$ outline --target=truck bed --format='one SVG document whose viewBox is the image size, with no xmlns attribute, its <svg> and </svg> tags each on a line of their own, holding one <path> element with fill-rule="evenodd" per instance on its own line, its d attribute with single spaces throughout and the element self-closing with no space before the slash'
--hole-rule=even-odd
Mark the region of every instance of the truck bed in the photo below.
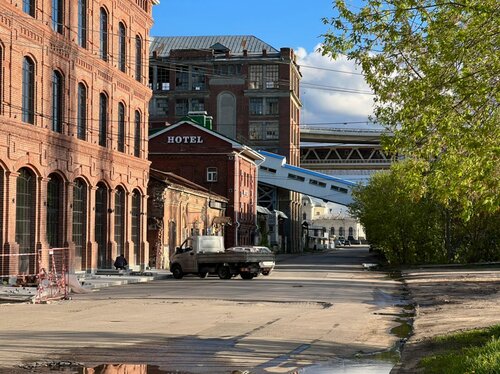
<svg viewBox="0 0 500 374">
<path fill-rule="evenodd" d="M 198 253 L 197 255 L 199 264 L 218 263 L 257 263 L 267 261 L 275 261 L 275 257 L 273 253 L 257 253 L 235 252 L 227 253 L 229 252 L 224 252 L 220 253 Z"/>
</svg>

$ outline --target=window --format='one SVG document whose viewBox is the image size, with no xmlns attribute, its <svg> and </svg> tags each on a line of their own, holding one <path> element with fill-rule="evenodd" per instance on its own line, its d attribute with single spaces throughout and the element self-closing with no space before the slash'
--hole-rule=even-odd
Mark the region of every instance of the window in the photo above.
<svg viewBox="0 0 500 374">
<path fill-rule="evenodd" d="M 63 195 L 63 186 L 61 178 L 56 174 L 51 174 L 49 177 L 50 179 L 47 184 L 47 194 L 46 217 L 46 238 L 50 247 L 55 248 L 62 246 L 61 217 L 62 219 L 62 203 L 61 199 Z"/>
<path fill-rule="evenodd" d="M 191 74 L 192 80 L 192 90 L 198 91 L 199 90 L 204 90 L 205 88 L 205 78 L 202 67 L 192 67 L 192 76 Z"/>
<path fill-rule="evenodd" d="M 85 48 L 87 47 L 87 0 L 78 0 L 78 43 L 80 47 Z"/>
<path fill-rule="evenodd" d="M 157 85 L 156 90 L 166 91 L 170 90 L 170 71 L 168 68 L 159 66 L 157 68 Z"/>
<path fill-rule="evenodd" d="M 249 89 L 272 89 L 279 88 L 279 69 L 278 65 L 249 65 Z"/>
<path fill-rule="evenodd" d="M 290 179 L 300 181 L 302 182 L 305 181 L 305 178 L 301 176 L 294 174 L 288 173 L 288 179 Z"/>
<path fill-rule="evenodd" d="M 348 236 L 352 237 L 354 232 L 353 227 L 349 227 L 348 232 Z"/>
<path fill-rule="evenodd" d="M 108 14 L 104 8 L 100 8 L 100 56 L 104 61 L 108 61 Z"/>
<path fill-rule="evenodd" d="M 278 122 L 250 122 L 250 126 L 249 133 L 250 140 L 275 140 L 279 139 L 279 126 Z"/>
<path fill-rule="evenodd" d="M 78 269 L 78 264 L 82 264 L 82 258 L 85 253 L 84 249 L 87 241 L 86 235 L 87 229 L 87 186 L 81 179 L 77 179 L 74 184 L 73 189 L 73 228 L 72 237 L 75 247 L 75 264 Z"/>
<path fill-rule="evenodd" d="M 60 72 L 54 70 L 53 74 L 52 85 L 52 130 L 56 132 L 62 133 L 63 129 L 63 96 L 64 92 L 63 87 L 63 78 Z"/>
<path fill-rule="evenodd" d="M 278 105 L 278 98 L 250 98 L 250 115 L 275 115 L 279 114 Z"/>
<path fill-rule="evenodd" d="M 279 88 L 279 78 L 278 65 L 266 65 L 265 68 L 265 87 L 266 89 Z"/>
<path fill-rule="evenodd" d="M 114 225 L 115 230 L 114 237 L 116 244 L 117 253 L 122 255 L 124 249 L 125 229 L 125 191 L 120 187 L 115 190 L 115 199 L 114 216 L 115 220 Z"/>
<path fill-rule="evenodd" d="M 331 227 L 330 232 L 330 236 L 334 236 L 335 234 L 335 228 L 333 227 Z"/>
<path fill-rule="evenodd" d="M 52 29 L 58 33 L 63 34 L 64 17 L 64 13 L 63 0 L 52 0 Z"/>
<path fill-rule="evenodd" d="M 228 76 L 241 75 L 242 65 L 240 64 L 222 64 L 220 65 L 216 65 L 215 68 L 215 74 L 217 75 Z"/>
<path fill-rule="evenodd" d="M 84 140 L 86 139 L 87 121 L 87 91 L 86 87 L 83 83 L 79 83 L 78 86 L 77 121 L 77 135 L 78 139 Z"/>
<path fill-rule="evenodd" d="M 33 17 L 35 17 L 35 0 L 23 0 L 23 12 Z"/>
<path fill-rule="evenodd" d="M 100 94 L 99 117 L 99 145 L 105 147 L 107 144 L 107 133 L 108 111 L 108 101 L 107 96 L 103 93 Z"/>
<path fill-rule="evenodd" d="M 120 71 L 125 72 L 126 70 L 126 30 L 124 25 L 121 21 L 119 24 L 119 34 L 118 39 L 119 43 L 118 48 L 118 66 Z"/>
<path fill-rule="evenodd" d="M 136 69 L 135 73 L 135 77 L 137 81 L 141 82 L 142 80 L 142 38 L 138 35 L 136 35 L 136 54 L 135 69 Z"/>
<path fill-rule="evenodd" d="M 139 111 L 135 111 L 135 116 L 134 137 L 134 156 L 136 157 L 140 157 L 141 139 L 141 114 Z"/>
<path fill-rule="evenodd" d="M 191 110 L 194 111 L 203 111 L 205 110 L 204 99 L 196 99 L 194 98 L 190 100 L 191 102 Z"/>
<path fill-rule="evenodd" d="M 123 103 L 119 103 L 118 106 L 118 121 L 117 142 L 117 150 L 121 152 L 124 152 L 125 148 L 125 107 Z"/>
<path fill-rule="evenodd" d="M 27 123 L 34 124 L 35 120 L 35 64 L 29 57 L 25 57 L 23 63 L 23 75 L 22 98 L 22 121 Z"/>
<path fill-rule="evenodd" d="M 188 90 L 189 86 L 189 79 L 188 68 L 186 67 L 178 67 L 176 70 L 176 89 L 183 90 Z"/>
<path fill-rule="evenodd" d="M 141 212 L 141 196 L 139 192 L 135 190 L 132 195 L 131 223 L 131 230 L 133 246 L 133 263 L 138 265 L 139 261 L 140 250 L 141 234 L 141 222 L 140 218 Z"/>
<path fill-rule="evenodd" d="M 168 98 L 155 98 L 157 99 L 153 99 L 156 104 L 156 109 L 155 107 L 154 113 L 159 116 L 164 115 L 168 115 L 169 113 L 169 102 Z"/>
<path fill-rule="evenodd" d="M 249 88 L 252 89 L 261 89 L 262 87 L 263 73 L 263 65 L 250 65 L 249 68 Z"/>
<path fill-rule="evenodd" d="M 3 67 L 3 59 L 4 55 L 2 46 L 0 43 L 0 103 L 4 102 L 3 101 L 2 99 L 3 97 L 2 93 L 3 91 Z M 0 114 L 3 110 L 3 105 L 0 104 Z"/>
<path fill-rule="evenodd" d="M 98 264 L 98 268 L 106 268 L 111 266 L 110 256 L 108 255 L 107 244 L 107 226 L 108 192 L 106 186 L 99 182 L 95 194 L 95 240 L 97 244 Z"/>
<path fill-rule="evenodd" d="M 207 175 L 207 182 L 217 182 L 218 172 L 217 168 L 215 167 L 209 167 L 206 169 Z"/>
<path fill-rule="evenodd" d="M 16 216 L 15 239 L 19 246 L 19 273 L 33 273 L 35 265 L 34 256 L 28 255 L 34 253 L 35 243 L 35 224 L 34 220 L 35 214 L 35 199 L 36 193 L 35 176 L 32 171 L 26 168 L 21 168 L 16 181 Z"/>
<path fill-rule="evenodd" d="M 344 227 L 339 227 L 339 236 L 344 236 Z"/>
<path fill-rule="evenodd" d="M 188 99 L 176 99 L 175 110 L 175 115 L 178 116 L 183 116 L 188 114 L 188 106 L 189 104 Z"/>
</svg>

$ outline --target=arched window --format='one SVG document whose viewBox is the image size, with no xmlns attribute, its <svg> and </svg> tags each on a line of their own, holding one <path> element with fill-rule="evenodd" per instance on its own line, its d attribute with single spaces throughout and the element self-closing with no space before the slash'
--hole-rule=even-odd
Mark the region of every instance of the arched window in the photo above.
<svg viewBox="0 0 500 374">
<path fill-rule="evenodd" d="M 64 7 L 63 0 L 52 0 L 52 29 L 58 33 L 63 34 L 64 18 Z"/>
<path fill-rule="evenodd" d="M 353 227 L 349 227 L 348 232 L 348 236 L 351 236 L 352 237 L 354 233 Z"/>
<path fill-rule="evenodd" d="M 108 14 L 107 12 L 104 8 L 100 8 L 100 56 L 104 61 L 108 61 Z"/>
<path fill-rule="evenodd" d="M 117 150 L 121 152 L 124 152 L 125 148 L 125 107 L 123 103 L 119 103 L 118 106 L 118 124 L 117 145 Z"/>
<path fill-rule="evenodd" d="M 52 130 L 56 132 L 62 133 L 63 127 L 63 108 L 64 100 L 63 96 L 64 92 L 63 87 L 63 78 L 60 72 L 54 70 L 53 74 L 52 85 Z"/>
<path fill-rule="evenodd" d="M 23 63 L 23 72 L 22 95 L 22 121 L 27 123 L 34 124 L 35 120 L 35 65 L 33 61 L 30 57 L 25 57 Z"/>
<path fill-rule="evenodd" d="M 330 236 L 334 236 L 335 234 L 335 228 L 333 227 L 331 227 L 330 232 Z"/>
<path fill-rule="evenodd" d="M 35 0 L 23 0 L 23 12 L 33 17 L 35 17 L 35 7 L 36 5 Z"/>
<path fill-rule="evenodd" d="M 236 136 L 236 121 L 237 111 L 236 100 L 235 96 L 231 93 L 227 92 L 223 92 L 217 96 L 217 131 L 226 136 L 234 140 Z"/>
<path fill-rule="evenodd" d="M 134 156 L 136 157 L 140 157 L 141 141 L 141 114 L 137 109 L 135 112 L 134 138 Z"/>
<path fill-rule="evenodd" d="M 141 222 L 140 218 L 141 208 L 141 195 L 136 189 L 132 195 L 131 223 L 131 232 L 133 244 L 134 251 L 133 256 L 133 263 L 137 265 L 139 262 L 141 235 Z"/>
<path fill-rule="evenodd" d="M 85 48 L 87 47 L 87 0 L 78 0 L 78 43 L 80 47 Z"/>
<path fill-rule="evenodd" d="M 125 72 L 126 70 L 126 30 L 125 26 L 121 21 L 119 24 L 119 35 L 118 40 L 119 38 L 118 51 L 118 66 L 121 71 Z"/>
<path fill-rule="evenodd" d="M 105 147 L 107 144 L 107 138 L 108 116 L 108 101 L 107 96 L 103 93 L 100 94 L 99 115 L 99 145 Z"/>
<path fill-rule="evenodd" d="M 125 216 L 126 212 L 125 207 L 125 192 L 122 187 L 118 187 L 115 191 L 115 204 L 114 215 L 115 221 L 114 226 L 115 230 L 114 237 L 117 247 L 117 254 L 123 254 L 125 241 Z"/>
<path fill-rule="evenodd" d="M 56 174 L 48 175 L 50 179 L 47 184 L 47 193 L 46 216 L 46 238 L 49 246 L 53 248 L 62 246 L 62 216 L 63 214 L 62 209 L 63 205 L 62 201 L 63 195 L 63 186 L 62 179 Z"/>
<path fill-rule="evenodd" d="M 140 82 L 142 81 L 142 39 L 140 35 L 136 35 L 136 47 L 135 76 L 136 80 Z"/>
<path fill-rule="evenodd" d="M 34 273 L 35 265 L 35 259 L 33 255 L 35 250 L 35 205 L 36 187 L 35 176 L 32 171 L 26 168 L 20 169 L 16 184 L 16 241 L 19 246 L 19 273 Z"/>
<path fill-rule="evenodd" d="M 87 123 L 87 88 L 83 83 L 79 83 L 78 86 L 77 119 L 77 135 L 78 139 L 84 140 L 86 139 Z"/>
<path fill-rule="evenodd" d="M 344 236 L 344 227 L 339 227 L 339 236 Z"/>
<path fill-rule="evenodd" d="M 98 268 L 106 268 L 111 266 L 110 256 L 108 255 L 107 240 L 107 223 L 108 197 L 108 191 L 105 185 L 99 183 L 96 190 L 95 209 L 95 238 L 98 248 Z"/>
<path fill-rule="evenodd" d="M 75 247 L 75 265 L 79 271 L 79 265 L 83 264 L 87 261 L 85 249 L 87 240 L 87 185 L 81 179 L 77 179 L 74 184 L 73 189 L 73 230 L 72 237 Z"/>
</svg>

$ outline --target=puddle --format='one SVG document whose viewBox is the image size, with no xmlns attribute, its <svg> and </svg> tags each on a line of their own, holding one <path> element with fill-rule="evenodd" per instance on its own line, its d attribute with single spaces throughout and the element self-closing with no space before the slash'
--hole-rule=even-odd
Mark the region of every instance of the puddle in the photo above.
<svg viewBox="0 0 500 374">
<path fill-rule="evenodd" d="M 389 374 L 394 365 L 393 363 L 373 360 L 338 360 L 326 363 L 314 365 L 306 368 L 300 369 L 296 374 Z"/>
</svg>

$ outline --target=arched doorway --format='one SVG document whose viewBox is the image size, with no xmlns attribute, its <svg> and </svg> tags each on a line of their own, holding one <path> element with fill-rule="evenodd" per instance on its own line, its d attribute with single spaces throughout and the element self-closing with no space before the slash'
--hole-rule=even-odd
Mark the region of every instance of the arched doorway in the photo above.
<svg viewBox="0 0 500 374">
<path fill-rule="evenodd" d="M 87 185 L 83 180 L 79 179 L 74 181 L 73 190 L 73 230 L 72 239 L 75 246 L 75 270 L 87 269 L 86 263 L 90 265 L 86 250 L 87 236 Z"/>
<path fill-rule="evenodd" d="M 63 244 L 63 227 L 62 223 L 63 217 L 63 183 L 62 178 L 57 174 L 53 173 L 49 175 L 49 180 L 47 184 L 47 194 L 46 217 L 46 240 L 51 248 L 60 248 Z"/>
<path fill-rule="evenodd" d="M 95 238 L 97 245 L 98 265 L 97 263 L 98 268 L 111 268 L 111 258 L 109 253 L 107 244 L 108 240 L 107 230 L 108 226 L 107 218 L 108 202 L 108 189 L 103 183 L 99 183 L 96 190 L 95 209 Z"/>
<path fill-rule="evenodd" d="M 35 274 L 35 240 L 36 188 L 36 182 L 34 173 L 29 168 L 21 168 L 16 183 L 16 241 L 19 246 L 19 266 L 18 270 L 20 274 Z"/>
</svg>

